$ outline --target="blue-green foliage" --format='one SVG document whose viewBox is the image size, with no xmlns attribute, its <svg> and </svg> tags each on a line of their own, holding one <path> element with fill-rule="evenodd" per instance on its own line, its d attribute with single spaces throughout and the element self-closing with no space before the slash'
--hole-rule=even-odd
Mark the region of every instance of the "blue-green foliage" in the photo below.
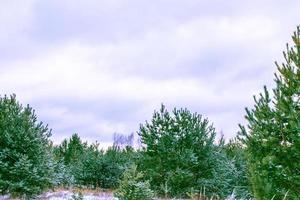
<svg viewBox="0 0 300 200">
<path fill-rule="evenodd" d="M 241 143 L 236 138 L 229 140 L 229 143 L 220 146 L 223 159 L 218 159 L 221 160 L 219 167 L 223 173 L 216 173 L 217 180 L 223 178 L 217 174 L 226 174 L 227 176 L 226 181 L 228 183 L 223 185 L 227 187 L 227 191 L 231 190 L 234 194 L 236 198 L 241 199 L 251 199 L 252 197 L 250 190 L 250 186 L 248 180 L 247 173 L 248 173 L 246 164 L 245 149 Z M 225 162 L 222 165 L 222 161 Z M 226 191 L 224 188 L 222 191 Z"/>
<path fill-rule="evenodd" d="M 37 194 L 53 185 L 53 162 L 50 151 L 50 145 L 49 138 L 51 133 L 43 123 L 38 121 L 34 111 L 30 106 L 23 107 L 16 99 L 17 96 L 13 95 L 9 97 L 5 96 L 0 99 L 0 179 L 0 189 L 1 193 L 9 193 L 15 196 L 24 196 L 28 197 Z"/>
<path fill-rule="evenodd" d="M 150 185 L 148 181 L 144 181 L 143 179 L 143 175 L 142 173 L 137 171 L 137 169 L 136 165 L 130 165 L 126 170 L 123 175 L 119 188 L 116 190 L 115 195 L 119 200 L 153 200 L 154 198 L 154 194 L 152 190 L 150 189 Z"/>
</svg>

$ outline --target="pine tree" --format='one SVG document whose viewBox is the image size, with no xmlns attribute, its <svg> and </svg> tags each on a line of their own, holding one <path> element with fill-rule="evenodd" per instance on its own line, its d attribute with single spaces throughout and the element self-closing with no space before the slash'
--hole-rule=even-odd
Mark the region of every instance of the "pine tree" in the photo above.
<svg viewBox="0 0 300 200">
<path fill-rule="evenodd" d="M 245 149 L 242 144 L 236 137 L 232 139 L 222 147 L 223 150 L 226 155 L 227 159 L 231 162 L 233 166 L 229 166 L 231 169 L 235 169 L 230 178 L 231 178 L 233 182 L 231 185 L 231 189 L 233 185 L 233 188 L 231 190 L 234 194 L 236 198 L 240 199 L 241 198 L 251 199 L 251 195 L 249 185 L 249 183 L 247 179 L 247 169 L 245 155 Z M 231 171 L 226 169 L 224 170 Z"/>
<path fill-rule="evenodd" d="M 62 149 L 64 147 L 65 143 L 66 143 L 65 155 L 64 156 L 65 162 L 67 165 L 70 164 L 75 164 L 79 162 L 80 162 L 85 150 L 87 147 L 87 143 L 83 143 L 77 133 L 73 134 L 68 142 L 63 141 Z"/>
<path fill-rule="evenodd" d="M 163 104 L 160 111 L 155 111 L 152 120 L 141 126 L 138 133 L 144 145 L 144 150 L 142 160 L 139 166 L 145 173 L 145 175 L 150 181 L 151 186 L 163 195 L 168 187 L 168 194 L 164 195 L 178 196 L 183 195 L 184 197 L 191 187 L 198 189 L 203 186 L 203 180 L 212 178 L 214 163 L 214 148 L 215 130 L 209 121 L 196 113 L 192 113 L 186 109 L 174 109 L 172 113 L 168 112 Z"/>
<path fill-rule="evenodd" d="M 59 162 L 63 161 L 64 162 L 60 164 L 62 164 L 66 167 L 68 174 L 65 175 L 72 177 L 74 182 L 79 185 L 84 183 L 85 175 L 83 171 L 83 161 L 85 157 L 85 155 L 88 151 L 88 146 L 86 142 L 82 142 L 81 139 L 77 133 L 76 133 L 71 136 L 71 138 L 67 140 L 67 139 L 63 140 L 61 144 L 58 146 L 54 147 L 54 152 L 56 160 Z"/>
<path fill-rule="evenodd" d="M 272 98 L 266 86 L 259 97 L 254 98 L 255 104 L 253 109 L 246 109 L 247 114 L 246 117 L 248 124 L 247 128 L 240 125 L 241 129 L 240 138 L 246 147 L 247 160 L 249 171 L 249 177 L 255 198 L 259 200 L 276 199 L 282 199 L 286 194 L 289 199 L 299 199 L 300 189 L 300 54 L 300 28 L 298 27 L 292 38 L 294 43 L 294 47 L 287 46 L 287 52 L 284 52 L 285 63 L 281 65 L 276 63 L 278 74 L 275 74 L 275 80 L 276 86 L 273 90 Z"/>
<path fill-rule="evenodd" d="M 38 121 L 34 111 L 29 105 L 24 108 L 16 99 L 16 95 L 11 95 L 13 96 L 0 98 L 0 178 L 0 189 L 1 193 L 9 193 L 15 196 L 24 196 L 29 197 L 39 193 L 52 185 L 53 177 L 53 165 L 50 150 L 49 139 L 51 132 L 43 123 Z"/>
<path fill-rule="evenodd" d="M 154 194 L 152 190 L 150 189 L 150 185 L 148 181 L 143 181 L 143 175 L 142 173 L 137 171 L 137 169 L 136 165 L 133 165 L 128 167 L 124 173 L 119 187 L 116 191 L 114 195 L 119 199 L 122 200 L 153 200 L 154 198 Z"/>
</svg>

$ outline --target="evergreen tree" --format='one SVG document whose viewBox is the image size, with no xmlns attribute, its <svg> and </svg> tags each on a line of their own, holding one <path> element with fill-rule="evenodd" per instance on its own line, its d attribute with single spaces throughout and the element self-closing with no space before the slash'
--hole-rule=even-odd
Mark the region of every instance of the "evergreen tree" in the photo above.
<svg viewBox="0 0 300 200">
<path fill-rule="evenodd" d="M 99 149 L 99 143 L 88 145 L 82 142 L 78 134 L 73 134 L 69 140 L 65 140 L 58 146 L 54 147 L 54 151 L 55 157 L 58 163 L 55 168 L 57 172 L 60 168 L 62 173 L 57 173 L 59 180 L 56 181 L 59 182 L 63 185 L 75 184 L 79 186 L 84 186 L 96 188 L 99 187 L 112 189 L 118 186 L 122 174 L 129 164 L 132 164 L 135 152 L 132 148 L 128 146 L 123 149 L 114 145 L 105 151 Z"/>
<path fill-rule="evenodd" d="M 120 147 L 113 146 L 109 148 L 108 148 L 101 160 L 101 185 L 99 185 L 103 188 L 117 188 L 121 179 L 123 173 L 128 166 L 134 163 L 134 157 L 136 153 L 132 148 L 128 146 L 123 149 L 118 148 Z"/>
<path fill-rule="evenodd" d="M 75 183 L 79 185 L 83 183 L 84 176 L 83 169 L 83 161 L 87 152 L 87 147 L 88 149 L 87 143 L 82 143 L 81 139 L 77 133 L 76 133 L 72 135 L 70 139 L 66 139 L 58 146 L 54 148 L 54 152 L 56 159 L 58 162 L 63 161 L 62 165 L 66 166 L 66 172 L 68 172 L 67 176 L 69 176 L 73 177 Z"/>
<path fill-rule="evenodd" d="M 0 97 L 0 178 L 0 189 L 1 193 L 9 193 L 15 196 L 25 196 L 29 197 L 39 193 L 43 190 L 51 186 L 53 182 L 53 167 L 52 158 L 50 152 L 50 144 L 49 139 L 51 132 L 42 122 L 38 122 L 37 117 L 33 109 L 28 104 L 25 108 L 17 101 L 15 95 Z"/>
<path fill-rule="evenodd" d="M 215 129 L 209 124 L 208 120 L 197 114 L 193 114 L 186 109 L 174 109 L 171 115 L 167 110 L 163 104 L 160 111 L 155 111 L 152 120 L 141 126 L 138 133 L 144 146 L 144 151 L 142 156 L 142 160 L 139 166 L 145 172 L 145 176 L 149 179 L 151 185 L 154 189 L 162 194 L 174 196 L 185 196 L 188 191 L 192 188 L 198 189 L 205 186 L 203 180 L 212 178 L 213 174 L 214 160 L 214 149 Z"/>
<path fill-rule="evenodd" d="M 235 139 L 232 139 L 226 144 L 222 147 L 224 153 L 231 164 L 227 167 L 223 167 L 227 173 L 233 169 L 234 169 L 234 173 L 230 174 L 231 182 L 231 192 L 233 192 L 236 198 L 240 199 L 241 198 L 251 199 L 251 194 L 247 177 L 247 171 L 246 160 L 245 149 L 241 143 L 237 138 L 233 138 Z M 229 171 L 228 168 L 232 168 Z"/>
<path fill-rule="evenodd" d="M 71 136 L 71 137 L 68 142 L 66 139 L 65 139 L 59 147 L 58 149 L 58 153 L 62 155 L 60 156 L 63 156 L 65 164 L 68 165 L 70 164 L 75 165 L 75 164 L 80 162 L 85 150 L 87 147 L 87 143 L 83 143 L 77 133 L 76 133 Z"/>
<path fill-rule="evenodd" d="M 119 199 L 122 200 L 153 200 L 154 192 L 150 189 L 150 185 L 148 181 L 143 181 L 143 175 L 142 173 L 137 171 L 137 166 L 133 165 L 128 167 L 128 168 L 124 173 L 119 187 L 116 191 L 114 195 Z"/>
<path fill-rule="evenodd" d="M 254 196 L 258 200 L 281 199 L 285 196 L 289 199 L 299 199 L 300 189 L 300 54 L 300 28 L 298 27 L 292 38 L 294 43 L 294 47 L 287 46 L 287 52 L 284 52 L 285 63 L 281 65 L 276 64 L 279 73 L 275 75 L 276 86 L 273 90 L 273 96 L 271 97 L 266 87 L 259 97 L 254 98 L 255 104 L 253 109 L 246 109 L 247 114 L 246 117 L 248 124 L 247 128 L 241 126 L 240 138 L 246 147 L 246 153 L 249 170 L 249 176 Z"/>
</svg>

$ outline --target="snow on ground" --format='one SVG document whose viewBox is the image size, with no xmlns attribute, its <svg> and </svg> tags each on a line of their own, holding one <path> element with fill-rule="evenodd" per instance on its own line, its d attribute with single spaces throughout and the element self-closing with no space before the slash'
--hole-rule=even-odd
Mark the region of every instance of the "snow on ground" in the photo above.
<svg viewBox="0 0 300 200">
<path fill-rule="evenodd" d="M 73 200 L 72 195 L 74 195 L 75 194 L 71 191 L 63 190 L 59 191 L 51 192 L 47 192 L 37 197 L 36 199 L 41 200 Z M 114 198 L 112 194 L 113 193 L 105 192 L 84 192 L 83 195 L 83 199 L 86 200 L 117 200 L 117 198 Z M 4 196 L 0 196 L 0 200 L 9 200 L 11 199 L 8 194 Z"/>
<path fill-rule="evenodd" d="M 39 195 L 39 199 L 44 200 L 70 200 L 75 193 L 74 193 L 70 191 L 58 191 L 54 192 L 48 192 L 40 196 Z M 92 192 L 84 192 L 83 195 L 83 199 L 86 200 L 117 200 L 117 199 L 113 197 L 112 193 L 104 192 L 96 192 L 98 193 Z M 78 196 L 78 193 L 77 194 Z"/>
<path fill-rule="evenodd" d="M 75 192 L 75 193 L 69 190 L 57 190 L 59 191 L 47 192 L 41 195 L 36 198 L 38 200 L 72 200 L 73 198 L 72 196 L 75 194 L 79 194 Z M 83 191 L 83 199 L 86 200 L 118 200 L 117 198 L 113 197 L 113 196 L 112 192 L 108 192 L 90 191 Z M 0 200 L 11 200 L 10 196 L 8 195 L 3 195 L 5 196 L 0 196 Z M 235 200 L 235 198 L 233 194 L 226 199 L 227 200 Z M 159 198 L 155 200 L 163 200 Z M 176 199 L 179 200 L 181 199 Z"/>
<path fill-rule="evenodd" d="M 5 196 L 0 196 L 0 200 L 8 200 L 9 199 L 9 195 L 3 195 Z"/>
</svg>

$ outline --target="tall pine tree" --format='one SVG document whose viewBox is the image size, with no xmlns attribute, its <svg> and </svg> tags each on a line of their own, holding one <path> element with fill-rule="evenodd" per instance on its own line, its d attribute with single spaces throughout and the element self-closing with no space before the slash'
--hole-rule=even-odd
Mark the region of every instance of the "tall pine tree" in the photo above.
<svg viewBox="0 0 300 200">
<path fill-rule="evenodd" d="M 300 189 L 300 54 L 300 28 L 298 27 L 292 38 L 294 43 L 294 47 L 287 46 L 287 52 L 284 52 L 285 63 L 281 65 L 277 64 L 278 72 L 275 76 L 276 87 L 273 90 L 273 94 L 271 97 L 266 87 L 259 97 L 254 97 L 255 103 L 254 108 L 250 109 L 246 109 L 247 114 L 246 117 L 249 126 L 245 127 L 240 125 L 241 129 L 240 137 L 246 147 L 247 160 L 249 171 L 249 177 L 254 195 L 257 200 L 281 199 L 285 196 L 289 199 L 299 199 Z"/>
<path fill-rule="evenodd" d="M 30 197 L 51 186 L 53 182 L 53 166 L 51 161 L 50 146 L 49 138 L 51 133 L 46 126 L 44 126 L 42 122 L 38 122 L 37 118 L 33 109 L 28 106 L 24 107 L 16 100 L 16 96 L 14 95 L 9 97 L 5 96 L 2 98 L 0 97 L 0 173 L 0 193 L 9 193 L 15 196 L 23 196 Z"/>
</svg>

